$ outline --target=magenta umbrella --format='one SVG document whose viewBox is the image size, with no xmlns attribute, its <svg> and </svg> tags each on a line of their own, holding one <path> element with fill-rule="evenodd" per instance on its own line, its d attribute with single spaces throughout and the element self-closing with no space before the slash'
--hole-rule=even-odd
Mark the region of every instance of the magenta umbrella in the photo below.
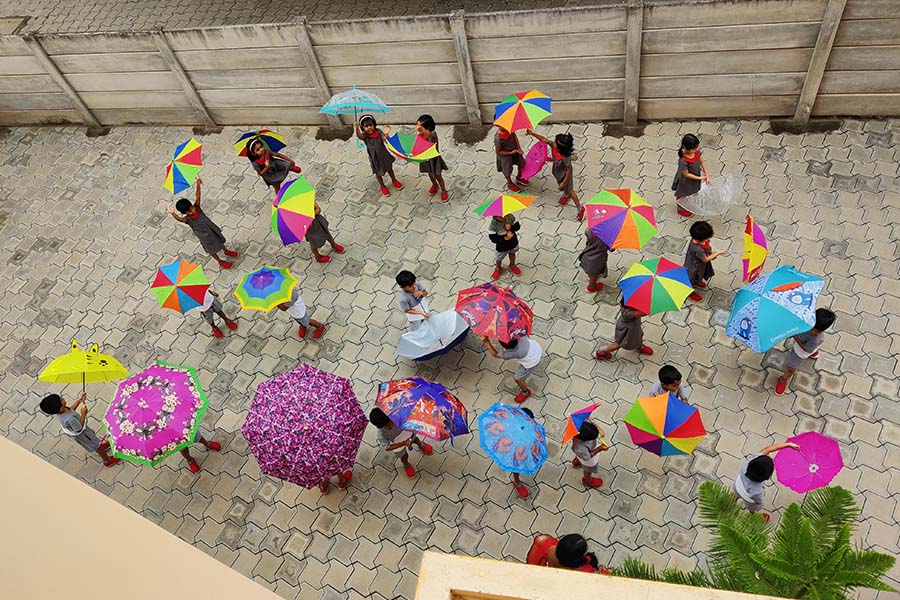
<svg viewBox="0 0 900 600">
<path fill-rule="evenodd" d="M 786 448 L 779 450 L 774 460 L 777 475 L 780 482 L 798 493 L 802 493 L 828 485 L 842 468 L 843 463 L 838 442 L 815 431 L 811 431 L 789 438 L 787 442 L 797 444 L 800 449 Z"/>
<path fill-rule="evenodd" d="M 298 367 L 259 384 L 241 431 L 264 474 L 282 479 L 310 489 L 331 477 L 353 467 L 367 421 L 348 380 L 302 363 Z"/>
</svg>

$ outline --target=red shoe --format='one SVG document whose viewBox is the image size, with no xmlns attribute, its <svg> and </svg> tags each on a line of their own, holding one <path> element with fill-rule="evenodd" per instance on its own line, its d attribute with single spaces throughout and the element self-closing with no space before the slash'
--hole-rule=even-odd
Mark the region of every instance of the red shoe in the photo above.
<svg viewBox="0 0 900 600">
<path fill-rule="evenodd" d="M 527 498 L 529 495 L 528 491 L 523 484 L 515 484 L 515 483 L 513 484 L 518 494 L 521 498 Z"/>
<path fill-rule="evenodd" d="M 560 206 L 563 206 L 567 204 L 569 200 L 569 197 L 567 196 L 562 196 L 564 197 L 560 198 L 559 203 Z"/>
<path fill-rule="evenodd" d="M 654 353 L 653 349 L 646 345 L 643 345 L 639 352 L 644 355 L 651 355 Z"/>
<path fill-rule="evenodd" d="M 810 355 L 809 358 L 815 359 L 819 357 L 819 351 L 817 350 Z"/>
<path fill-rule="evenodd" d="M 289 168 L 289 169 L 291 172 L 298 173 L 298 174 L 302 172 L 302 168 L 297 165 L 294 165 Z"/>
<path fill-rule="evenodd" d="M 521 177 L 517 177 L 516 180 L 519 183 L 523 185 L 529 185 L 530 181 Z"/>
<path fill-rule="evenodd" d="M 704 282 L 701 282 L 697 283 L 696 286 L 694 286 L 700 289 L 705 289 L 707 286 L 708 285 Z"/>
<path fill-rule="evenodd" d="M 577 457 L 572 459 L 572 466 L 576 468 L 578 468 L 582 465 L 581 464 L 580 460 Z"/>
<path fill-rule="evenodd" d="M 520 191 L 520 188 L 514 184 L 513 183 L 509 183 L 508 185 L 508 189 L 513 192 L 517 192 L 516 193 Z"/>
<path fill-rule="evenodd" d="M 586 210 L 584 206 L 580 206 L 579 209 L 577 218 L 579 222 L 583 221 L 584 216 L 585 214 L 585 210 Z"/>
<path fill-rule="evenodd" d="M 414 468 L 411 464 L 408 464 L 404 466 L 404 471 L 408 477 L 413 478 L 411 477 L 415 477 L 416 473 L 415 469 Z"/>
<path fill-rule="evenodd" d="M 301 325 L 298 329 L 298 334 L 300 338 L 305 338 L 305 337 L 307 333 L 307 327 Z"/>
<path fill-rule="evenodd" d="M 120 462 L 122 460 L 120 459 L 115 457 L 111 457 L 108 461 L 103 461 L 103 466 L 106 467 L 110 467 Z"/>
<path fill-rule="evenodd" d="M 208 441 L 206 445 L 205 446 L 208 450 L 215 451 L 220 451 L 221 449 L 221 445 L 219 442 L 213 441 Z"/>
<path fill-rule="evenodd" d="M 522 271 L 521 270 L 518 266 L 514 265 L 510 265 L 509 270 L 514 274 L 518 276 L 521 275 Z"/>
<path fill-rule="evenodd" d="M 352 471 L 348 470 L 343 473 L 343 481 L 339 481 L 338 486 L 339 490 L 345 490 L 349 484 L 352 478 Z"/>
<path fill-rule="evenodd" d="M 599 282 L 593 286 L 589 285 L 586 289 L 588 293 L 593 293 L 598 292 L 604 289 L 604 284 Z"/>
<path fill-rule="evenodd" d="M 684 209 L 680 207 L 677 207 L 676 210 L 677 214 L 686 217 L 692 217 L 693 213 Z"/>
<path fill-rule="evenodd" d="M 689 299 L 694 301 L 698 301 L 698 302 L 703 300 L 703 297 L 697 293 L 696 292 L 692 292 L 688 297 Z"/>
<path fill-rule="evenodd" d="M 328 493 L 329 489 L 329 482 L 330 481 L 327 480 L 320 482 L 319 486 L 318 486 L 320 491 L 323 495 Z"/>
<path fill-rule="evenodd" d="M 329 262 L 331 258 L 327 255 L 320 255 L 315 258 L 316 262 L 323 263 Z"/>
<path fill-rule="evenodd" d="M 230 269 L 234 266 L 231 262 L 226 261 L 219 261 L 219 266 L 223 269 Z"/>
<path fill-rule="evenodd" d="M 612 354 L 610 352 L 596 351 L 595 350 L 594 355 L 595 359 L 600 360 L 608 360 L 612 358 Z"/>
<path fill-rule="evenodd" d="M 235 258 L 239 256 L 239 252 L 229 250 L 225 250 L 224 252 L 226 256 L 233 258 Z"/>
<path fill-rule="evenodd" d="M 223 337 L 223 332 L 218 327 L 214 326 L 212 328 L 212 333 L 214 337 L 218 339 Z"/>
<path fill-rule="evenodd" d="M 107 441 L 103 441 L 100 445 L 100 449 L 102 450 L 106 450 L 110 449 L 110 444 L 108 440 Z"/>
<path fill-rule="evenodd" d="M 236 322 L 232 320 L 233 321 L 227 321 L 226 324 L 227 328 L 232 331 L 237 330 L 238 326 Z"/>
<path fill-rule="evenodd" d="M 603 480 L 600 478 L 592 477 L 589 479 L 585 478 L 581 479 L 584 486 L 590 488 L 600 488 L 603 484 Z"/>
<path fill-rule="evenodd" d="M 392 182 L 392 184 L 395 189 L 400 190 L 404 188 L 403 184 L 398 180 L 396 180 Z"/>
<path fill-rule="evenodd" d="M 312 336 L 313 339 L 320 339 L 323 335 L 326 328 L 325 324 L 322 324 L 320 327 L 315 329 Z"/>
<path fill-rule="evenodd" d="M 440 194 L 440 199 L 442 202 L 446 202 L 448 199 L 449 195 L 447 191 L 442 191 L 441 196 Z"/>
<path fill-rule="evenodd" d="M 439 187 L 435 184 L 433 184 L 429 189 L 428 191 L 429 195 L 433 195 L 437 192 L 438 188 Z"/>
<path fill-rule="evenodd" d="M 780 377 L 776 383 L 775 390 L 775 395 L 782 395 L 785 393 L 787 385 L 787 381 L 783 380 Z"/>
<path fill-rule="evenodd" d="M 770 515 L 767 513 L 762 512 L 760 513 L 756 513 L 761 517 L 764 522 L 769 522 L 770 520 Z"/>
<path fill-rule="evenodd" d="M 516 403 L 521 403 L 528 399 L 532 395 L 532 391 L 529 389 L 516 395 L 514 399 Z"/>
<path fill-rule="evenodd" d="M 195 474 L 199 472 L 200 468 L 198 464 L 195 459 L 192 458 L 188 460 L 188 466 L 190 471 Z"/>
<path fill-rule="evenodd" d="M 332 247 L 335 253 L 341 254 L 345 252 L 345 247 L 339 244 L 336 244 Z"/>
<path fill-rule="evenodd" d="M 421 449 L 424 454 L 427 455 L 432 455 L 433 453 L 433 448 L 430 444 L 426 443 L 423 442 Z"/>
<path fill-rule="evenodd" d="M 492 274 L 491 279 L 495 280 L 499 279 L 501 273 L 501 269 L 499 268 L 495 268 Z"/>
<path fill-rule="evenodd" d="M 380 190 L 383 196 L 390 196 L 390 192 L 386 186 L 381 186 Z"/>
</svg>

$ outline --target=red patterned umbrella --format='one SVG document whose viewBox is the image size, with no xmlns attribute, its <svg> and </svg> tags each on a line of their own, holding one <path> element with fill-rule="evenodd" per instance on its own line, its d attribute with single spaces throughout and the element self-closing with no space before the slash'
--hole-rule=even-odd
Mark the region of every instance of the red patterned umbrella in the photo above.
<svg viewBox="0 0 900 600">
<path fill-rule="evenodd" d="M 532 310 L 508 288 L 502 288 L 489 283 L 458 292 L 458 298 L 455 309 L 468 324 L 473 332 L 500 340 L 505 343 L 531 334 L 534 316 Z"/>
</svg>

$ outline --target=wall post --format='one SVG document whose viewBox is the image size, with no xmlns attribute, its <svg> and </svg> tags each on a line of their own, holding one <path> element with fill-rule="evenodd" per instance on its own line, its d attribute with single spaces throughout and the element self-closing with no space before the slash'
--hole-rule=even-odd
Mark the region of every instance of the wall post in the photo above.
<svg viewBox="0 0 900 600">
<path fill-rule="evenodd" d="M 297 39 L 299 47 L 305 63 L 312 77 L 314 85 L 318 92 L 322 105 L 326 104 L 332 96 L 323 72 L 312 44 L 311 38 L 309 34 L 307 20 L 304 15 L 295 19 L 297 27 Z M 326 115 L 331 127 L 338 128 L 343 127 L 343 123 L 338 115 L 330 115 Z"/>
<path fill-rule="evenodd" d="M 191 105 L 203 118 L 204 126 L 197 129 L 196 133 L 220 133 L 223 128 L 218 126 L 196 89 L 184 67 L 173 51 L 165 34 L 161 29 L 151 33 L 163 61 L 179 81 Z"/>
<path fill-rule="evenodd" d="M 640 90 L 640 74 L 642 51 L 643 12 L 643 0 L 629 0 L 626 4 L 626 55 L 625 70 L 623 123 L 625 127 L 632 127 L 637 126 Z"/>
<path fill-rule="evenodd" d="M 469 50 L 463 10 L 457 10 L 450 14 L 449 21 L 455 44 L 457 60 L 466 108 L 467 118 L 470 126 L 481 126 L 483 122 Z"/>
<path fill-rule="evenodd" d="M 819 90 L 846 4 L 847 0 L 828 0 L 823 16 L 814 50 L 810 62 L 807 73 L 794 115 L 793 124 L 799 126 L 804 126 L 808 123 Z"/>
</svg>

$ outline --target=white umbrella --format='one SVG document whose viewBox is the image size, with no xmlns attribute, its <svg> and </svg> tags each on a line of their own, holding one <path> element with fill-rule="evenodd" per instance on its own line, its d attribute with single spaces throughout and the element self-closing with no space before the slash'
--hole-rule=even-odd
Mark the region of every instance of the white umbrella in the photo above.
<svg viewBox="0 0 900 600">
<path fill-rule="evenodd" d="M 438 313 L 432 313 L 428 319 L 424 320 L 422 326 L 401 336 L 396 352 L 400 356 L 415 360 L 426 360 L 445 353 L 464 339 L 469 329 L 468 325 L 456 311 L 449 310 Z"/>
</svg>

